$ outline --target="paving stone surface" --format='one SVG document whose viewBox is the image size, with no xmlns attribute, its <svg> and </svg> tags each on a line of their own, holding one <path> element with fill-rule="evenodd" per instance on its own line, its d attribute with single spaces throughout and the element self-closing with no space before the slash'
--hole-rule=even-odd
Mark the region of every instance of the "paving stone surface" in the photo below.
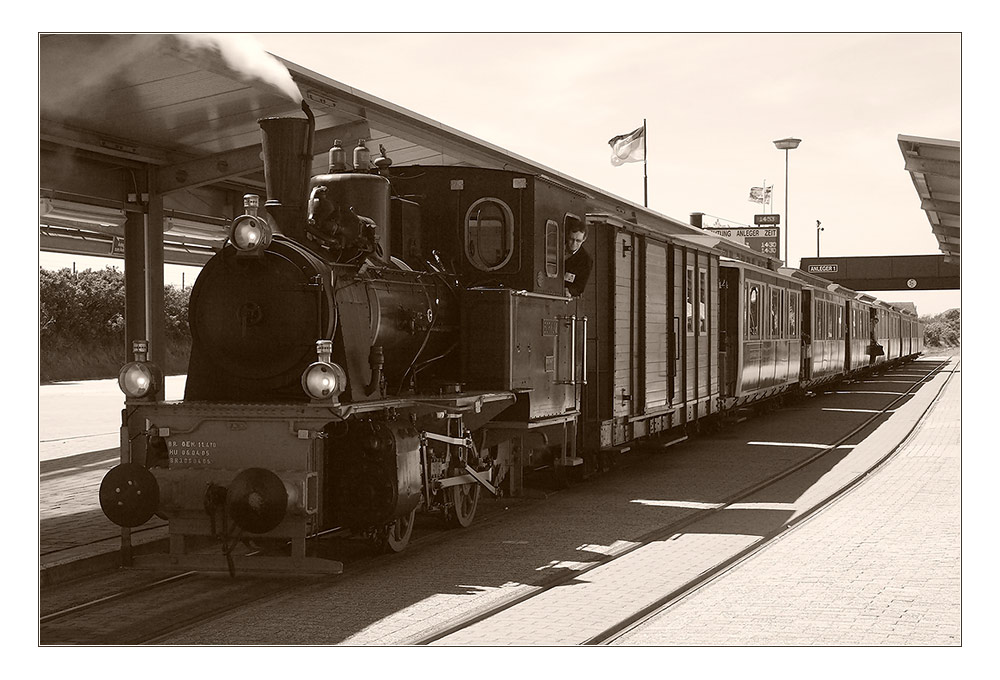
<svg viewBox="0 0 1000 680">
<path fill-rule="evenodd" d="M 913 437 L 883 468 L 826 509 L 807 520 L 782 539 L 618 641 L 624 645 L 961 645 L 961 371 L 955 373 L 928 417 L 914 433 Z"/>
</svg>

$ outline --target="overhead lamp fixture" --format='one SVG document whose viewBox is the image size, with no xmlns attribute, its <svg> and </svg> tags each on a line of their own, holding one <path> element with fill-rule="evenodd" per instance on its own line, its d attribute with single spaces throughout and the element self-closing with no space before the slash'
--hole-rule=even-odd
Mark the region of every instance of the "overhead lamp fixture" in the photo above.
<svg viewBox="0 0 1000 680">
<path fill-rule="evenodd" d="M 167 213 L 164 219 L 164 233 L 195 236 L 211 240 L 222 240 L 226 238 L 229 228 L 228 220 L 206 217 L 202 220 L 191 216 L 182 216 L 172 213 Z"/>
<path fill-rule="evenodd" d="M 125 224 L 127 218 L 124 209 L 93 205 L 58 199 L 42 197 L 40 200 L 39 221 L 55 226 L 119 228 Z"/>
<path fill-rule="evenodd" d="M 785 211 L 784 215 L 785 227 L 785 247 L 782 259 L 786 266 L 789 266 L 788 239 L 790 228 L 790 221 L 788 215 L 788 151 L 798 148 L 802 140 L 797 138 L 784 138 L 773 142 L 777 149 L 785 151 L 785 202 Z"/>
</svg>

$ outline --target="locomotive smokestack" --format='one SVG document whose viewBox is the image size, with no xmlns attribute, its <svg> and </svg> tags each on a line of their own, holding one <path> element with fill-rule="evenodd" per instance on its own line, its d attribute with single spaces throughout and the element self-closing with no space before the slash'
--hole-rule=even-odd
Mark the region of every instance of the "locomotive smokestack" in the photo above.
<svg viewBox="0 0 1000 680">
<path fill-rule="evenodd" d="M 309 180 L 313 156 L 312 147 L 315 119 L 308 105 L 303 100 L 302 107 L 308 118 L 265 118 L 258 121 L 261 128 L 264 166 L 267 197 L 265 208 L 275 220 L 281 233 L 300 242 L 304 240 Z"/>
</svg>

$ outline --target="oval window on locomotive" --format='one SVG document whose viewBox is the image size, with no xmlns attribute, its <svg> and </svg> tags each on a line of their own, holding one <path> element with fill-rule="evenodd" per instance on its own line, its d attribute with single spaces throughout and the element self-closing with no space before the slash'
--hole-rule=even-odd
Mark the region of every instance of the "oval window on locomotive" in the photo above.
<svg viewBox="0 0 1000 680">
<path fill-rule="evenodd" d="M 465 250 L 467 258 L 476 268 L 485 271 L 493 271 L 501 268 L 509 262 L 514 250 L 514 216 L 509 206 L 499 199 L 486 197 L 476 200 L 467 211 L 465 222 Z"/>
</svg>

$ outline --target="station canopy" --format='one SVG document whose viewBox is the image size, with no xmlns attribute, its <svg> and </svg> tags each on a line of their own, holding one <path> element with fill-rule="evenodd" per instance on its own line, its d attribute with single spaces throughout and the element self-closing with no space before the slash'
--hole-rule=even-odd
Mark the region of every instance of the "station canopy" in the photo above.
<svg viewBox="0 0 1000 680">
<path fill-rule="evenodd" d="M 956 263 L 960 260 L 961 231 L 961 142 L 904 135 L 899 134 L 898 141 L 904 160 L 904 167 L 910 175 L 921 202 L 921 208 L 926 214 L 932 230 L 946 259 Z"/>
<path fill-rule="evenodd" d="M 292 63 L 264 53 L 248 54 L 227 44 L 227 36 L 131 35 L 55 35 L 40 37 L 40 248 L 47 251 L 119 256 L 127 211 L 144 212 L 142 201 L 153 190 L 163 198 L 164 257 L 167 263 L 202 264 L 223 239 L 228 221 L 241 212 L 243 192 L 265 193 L 258 119 L 277 116 L 304 116 L 300 101 L 305 100 L 316 119 L 313 174 L 328 171 L 327 152 L 336 139 L 349 151 L 363 138 L 375 159 L 382 148 L 395 165 L 438 165 L 501 168 L 543 176 L 588 195 L 607 197 L 621 205 L 624 216 L 643 208 L 515 154 Z M 701 233 L 687 223 L 660 215 L 669 230 L 682 234 Z"/>
</svg>

